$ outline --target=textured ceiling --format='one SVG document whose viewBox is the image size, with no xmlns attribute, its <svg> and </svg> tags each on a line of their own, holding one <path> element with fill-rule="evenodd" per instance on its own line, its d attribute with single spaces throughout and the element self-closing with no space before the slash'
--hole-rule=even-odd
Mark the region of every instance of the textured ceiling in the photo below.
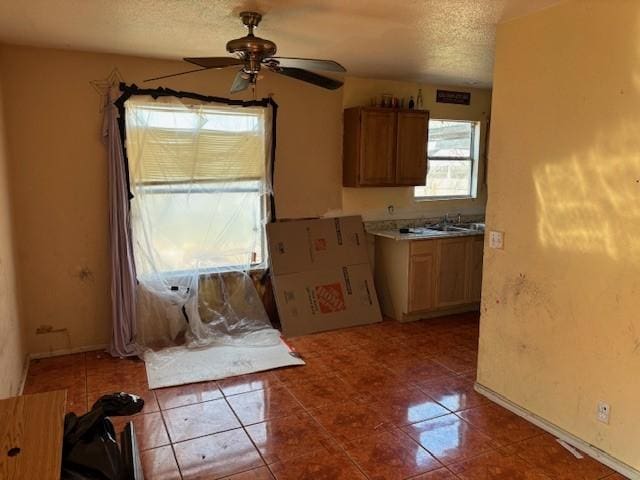
<svg viewBox="0 0 640 480">
<path fill-rule="evenodd" d="M 236 14 L 242 10 L 253 9 L 266 14 L 256 34 L 275 41 L 281 56 L 328 58 L 341 62 L 352 75 L 450 84 L 487 86 L 491 84 L 496 23 L 556 4 L 562 0 L 267 0 L 246 1 L 226 0 L 29 0 L 19 1 L 3 0 L 0 4 L 0 42 L 176 59 L 187 56 L 225 55 L 225 41 L 246 34 Z"/>
</svg>

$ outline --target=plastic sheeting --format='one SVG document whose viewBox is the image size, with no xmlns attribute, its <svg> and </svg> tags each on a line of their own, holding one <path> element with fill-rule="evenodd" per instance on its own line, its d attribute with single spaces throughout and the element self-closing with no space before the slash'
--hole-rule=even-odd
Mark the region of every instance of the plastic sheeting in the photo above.
<svg viewBox="0 0 640 480">
<path fill-rule="evenodd" d="M 157 351 L 147 351 L 145 357 L 148 385 L 152 389 L 220 379 L 287 366 L 304 365 L 304 361 L 296 355 L 292 355 L 288 346 L 282 342 L 277 345 L 260 347 L 220 346 L 202 349 L 191 349 L 184 347 L 173 347 Z"/>
<path fill-rule="evenodd" d="M 271 149 L 271 107 L 241 107 L 181 100 L 171 97 L 135 96 L 126 101 L 126 144 L 132 195 L 131 218 L 137 278 L 137 342 L 144 350 L 180 345 L 195 348 L 211 345 L 270 346 L 279 344 L 279 332 L 272 327 L 248 271 L 266 267 L 268 260 L 264 233 L 269 213 Z"/>
</svg>

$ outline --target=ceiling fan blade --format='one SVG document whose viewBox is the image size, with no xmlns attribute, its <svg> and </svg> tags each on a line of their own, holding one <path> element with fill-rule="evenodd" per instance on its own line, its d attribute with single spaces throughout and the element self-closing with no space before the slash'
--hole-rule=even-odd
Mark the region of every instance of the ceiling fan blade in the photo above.
<svg viewBox="0 0 640 480">
<path fill-rule="evenodd" d="M 326 77 L 304 69 L 296 68 L 281 67 L 273 70 L 274 72 L 321 87 L 327 89 L 334 90 L 342 86 L 343 82 Z"/>
<path fill-rule="evenodd" d="M 300 69 L 321 70 L 339 72 L 346 72 L 345 68 L 337 62 L 330 60 L 284 57 L 271 57 L 264 60 L 267 64 L 270 60 L 276 60 L 281 67 L 297 68 Z"/>
<path fill-rule="evenodd" d="M 230 92 L 232 94 L 237 93 L 244 90 L 248 88 L 250 84 L 250 76 L 241 69 L 236 75 L 231 87 Z"/>
<path fill-rule="evenodd" d="M 201 71 L 205 70 L 209 70 L 211 68 L 198 68 L 200 69 L 196 69 L 177 73 L 165 75 L 157 77 L 146 79 L 142 82 L 147 82 L 157 80 L 173 77 L 187 74 Z"/>
<path fill-rule="evenodd" d="M 243 65 L 244 61 L 237 58 L 231 57 L 191 57 L 183 59 L 184 61 L 207 68 L 223 68 L 231 66 L 239 65 Z"/>
</svg>

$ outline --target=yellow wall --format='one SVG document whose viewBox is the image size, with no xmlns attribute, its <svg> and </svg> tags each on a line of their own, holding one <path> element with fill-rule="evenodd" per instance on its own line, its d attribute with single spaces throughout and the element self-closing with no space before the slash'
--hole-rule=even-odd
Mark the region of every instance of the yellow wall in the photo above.
<svg viewBox="0 0 640 480">
<path fill-rule="evenodd" d="M 18 319 L 18 311 L 15 276 L 13 248 L 13 240 L 7 166 L 8 161 L 5 143 L 5 128 L 6 124 L 3 106 L 2 78 L 0 78 L 0 398 L 18 394 L 21 382 L 25 359 L 24 330 Z"/>
<path fill-rule="evenodd" d="M 441 216 L 446 213 L 483 214 L 486 202 L 486 187 L 484 183 L 484 159 L 479 164 L 478 198 L 465 200 L 431 201 L 414 201 L 413 187 L 365 188 L 342 188 L 342 214 L 362 214 L 366 220 L 377 220 L 411 218 L 426 216 Z M 418 89 L 422 89 L 424 108 L 430 111 L 431 118 L 442 119 L 474 120 L 481 122 L 481 138 L 480 153 L 484 152 L 485 131 L 490 114 L 491 90 L 462 87 L 454 87 L 471 93 L 471 106 L 436 103 L 435 98 L 437 88 L 452 89 L 452 87 L 443 87 L 407 82 L 368 79 L 353 77 L 347 77 L 344 87 L 343 104 L 345 108 L 356 106 L 369 106 L 372 97 L 380 98 L 382 93 L 390 93 L 400 98 L 416 97 Z M 394 214 L 390 215 L 387 208 L 390 204 L 394 206 Z"/>
<path fill-rule="evenodd" d="M 505 231 L 505 250 L 486 250 L 485 261 L 478 381 L 485 386 L 630 465 L 640 470 L 640 240 L 640 3 L 635 0 L 573 1 L 500 26 L 497 37 L 487 215 L 488 228 Z M 596 422 L 596 406 L 599 399 L 611 403 L 610 425 Z"/>
<path fill-rule="evenodd" d="M 110 316 L 106 154 L 100 139 L 101 118 L 98 96 L 89 81 L 106 77 L 116 66 L 127 82 L 150 87 L 160 86 L 226 97 L 234 74 L 233 70 L 204 72 L 143 84 L 145 78 L 190 69 L 189 65 L 178 62 L 123 56 L 3 45 L 0 49 L 0 69 L 4 74 L 6 112 L 11 119 L 6 126 L 9 151 L 11 155 L 10 172 L 15 219 L 18 281 L 29 352 L 36 353 L 72 349 L 109 343 Z M 452 213 L 482 213 L 486 201 L 482 187 L 477 201 L 413 203 L 412 188 L 361 189 L 356 192 L 342 188 L 342 110 L 344 106 L 368 104 L 371 96 L 390 91 L 399 96 L 415 94 L 418 84 L 347 78 L 345 88 L 332 92 L 266 72 L 258 87 L 258 98 L 272 93 L 279 106 L 275 183 L 278 218 L 295 218 L 359 212 L 366 218 L 388 218 L 386 207 L 391 203 L 396 206 L 395 218 Z M 489 91 L 472 89 L 472 107 L 432 105 L 435 87 L 423 86 L 426 106 L 438 117 L 485 120 L 489 110 Z M 36 335 L 35 330 L 42 325 L 49 325 L 60 332 Z"/>
<path fill-rule="evenodd" d="M 29 352 L 42 352 L 109 343 L 110 317 L 106 154 L 100 139 L 101 119 L 98 96 L 89 84 L 91 80 L 104 78 L 117 66 L 127 82 L 141 85 L 144 78 L 190 69 L 182 63 L 112 55 L 5 46 L 0 53 L 0 69 L 4 74 L 6 113 L 11 120 L 6 126 L 11 158 L 10 175 L 16 224 L 17 266 Z M 341 205 L 341 91 L 327 91 L 284 77 L 266 74 L 258 89 L 258 97 L 272 92 L 279 106 L 276 176 L 276 191 L 279 217 L 301 217 L 318 216 Z M 227 97 L 234 71 L 208 71 L 162 81 L 166 87 Z M 39 325 L 50 325 L 63 332 L 36 336 L 35 331 Z M 91 275 L 80 275 L 83 270 L 89 271 Z"/>
</svg>

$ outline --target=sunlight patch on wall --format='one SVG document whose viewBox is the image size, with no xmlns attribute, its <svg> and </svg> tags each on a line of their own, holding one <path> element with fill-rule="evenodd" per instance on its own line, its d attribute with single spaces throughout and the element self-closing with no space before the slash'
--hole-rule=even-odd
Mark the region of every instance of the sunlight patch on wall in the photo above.
<svg viewBox="0 0 640 480">
<path fill-rule="evenodd" d="M 639 261 L 640 244 L 636 242 L 640 209 L 638 202 L 640 195 L 640 155 L 631 163 L 628 158 L 613 158 L 608 154 L 591 153 L 585 158 L 572 157 L 570 161 L 552 164 L 546 164 L 534 171 L 534 180 L 538 205 L 538 236 L 543 245 L 574 253 L 589 253 L 604 254 L 616 260 Z"/>
</svg>

